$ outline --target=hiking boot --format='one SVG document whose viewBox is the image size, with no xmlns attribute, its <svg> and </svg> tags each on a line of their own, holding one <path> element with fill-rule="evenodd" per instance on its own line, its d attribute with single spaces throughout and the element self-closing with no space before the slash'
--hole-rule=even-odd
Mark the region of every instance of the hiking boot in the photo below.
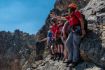
<svg viewBox="0 0 105 70">
<path fill-rule="evenodd" d="M 74 67 L 78 65 L 78 62 L 72 62 L 72 67 Z"/>
<path fill-rule="evenodd" d="M 52 54 L 50 59 L 52 59 L 50 60 L 54 59 L 54 54 Z"/>
<path fill-rule="evenodd" d="M 53 57 L 49 58 L 52 60 L 55 58 Z"/>
<path fill-rule="evenodd" d="M 55 59 L 58 60 L 59 63 L 60 57 L 59 56 Z"/>
<path fill-rule="evenodd" d="M 56 54 L 54 54 L 53 62 L 54 61 L 55 61 L 57 57 L 56 58 Z"/>
<path fill-rule="evenodd" d="M 67 68 L 69 65 L 70 64 L 73 62 L 70 60 L 68 60 L 66 66 Z"/>
<path fill-rule="evenodd" d="M 69 61 L 67 59 L 63 59 L 63 63 L 67 63 Z"/>
<path fill-rule="evenodd" d="M 62 52 L 60 60 L 63 60 L 64 56 Z"/>
<path fill-rule="evenodd" d="M 59 53 L 56 53 L 56 57 L 55 55 L 56 60 L 58 60 L 59 62 L 60 58 Z"/>
</svg>

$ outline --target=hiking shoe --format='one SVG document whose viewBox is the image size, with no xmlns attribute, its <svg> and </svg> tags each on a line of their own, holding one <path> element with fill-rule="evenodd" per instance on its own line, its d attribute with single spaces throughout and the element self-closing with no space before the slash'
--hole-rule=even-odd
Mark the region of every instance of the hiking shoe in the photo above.
<svg viewBox="0 0 105 70">
<path fill-rule="evenodd" d="M 58 60 L 59 63 L 60 58 L 61 57 L 57 57 L 56 60 Z"/>
<path fill-rule="evenodd" d="M 68 60 L 66 66 L 67 68 L 69 65 L 70 64 L 73 62 L 70 60 Z"/>
<path fill-rule="evenodd" d="M 72 67 L 74 67 L 78 65 L 78 62 L 73 62 L 72 65 Z"/>
<path fill-rule="evenodd" d="M 63 60 L 63 63 L 67 63 L 69 61 L 67 60 Z"/>
<path fill-rule="evenodd" d="M 52 61 L 54 58 L 54 54 L 52 54 L 50 58 Z"/>
<path fill-rule="evenodd" d="M 61 55 L 60 60 L 64 60 L 64 57 L 62 56 Z"/>
<path fill-rule="evenodd" d="M 62 62 L 64 63 L 72 63 L 72 61 L 71 60 L 67 60 L 67 59 Z"/>
</svg>

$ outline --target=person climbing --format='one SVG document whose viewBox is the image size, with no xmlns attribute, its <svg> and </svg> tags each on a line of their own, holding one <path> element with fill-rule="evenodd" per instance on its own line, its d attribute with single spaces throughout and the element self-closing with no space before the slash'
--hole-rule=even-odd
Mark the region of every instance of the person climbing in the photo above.
<svg viewBox="0 0 105 70">
<path fill-rule="evenodd" d="M 69 29 L 69 26 L 66 27 L 65 30 L 64 29 L 65 26 L 64 25 L 66 22 L 64 20 L 60 20 L 60 24 L 58 25 L 59 26 L 59 29 L 61 33 L 61 36 L 60 36 L 62 40 L 63 43 L 63 46 L 61 47 L 61 49 L 63 51 L 63 55 L 62 56 L 63 56 L 63 61 L 64 63 L 67 62 L 67 58 L 68 58 L 68 52 L 67 52 L 67 49 L 65 44 L 69 32 L 68 28 Z M 65 38 L 63 37 L 65 35 Z M 67 22 L 68 23 L 68 22 Z M 64 31 L 65 31 L 65 32 Z"/>
<path fill-rule="evenodd" d="M 58 20 L 58 25 L 57 23 L 58 27 L 58 28 L 56 32 L 56 42 L 57 46 L 58 58 L 57 57 L 58 61 L 63 59 L 63 43 L 61 37 L 61 32 L 63 24 Z"/>
<path fill-rule="evenodd" d="M 69 23 L 71 28 L 70 27 L 71 31 L 67 39 L 66 44 L 66 45 L 68 48 L 69 53 L 67 67 L 71 62 L 73 66 L 74 65 L 75 66 L 76 65 L 78 61 L 80 56 L 78 55 L 80 55 L 79 52 L 79 47 L 81 39 L 82 38 L 83 38 L 86 33 L 85 30 L 84 26 L 84 22 L 82 16 L 80 12 L 75 9 L 77 9 L 77 5 L 73 3 L 68 6 L 68 10 L 70 13 L 66 18 Z"/>
<path fill-rule="evenodd" d="M 64 46 L 65 46 L 65 42 L 64 42 L 63 38 L 62 34 L 63 36 L 63 32 L 62 29 L 63 31 L 64 21 L 60 20 L 58 20 L 57 24 L 58 22 L 57 26 L 58 24 L 58 28 L 56 34 L 56 41 L 58 53 L 58 61 L 59 59 L 62 60 L 67 59 L 67 52 Z M 67 31 L 67 28 L 66 29 Z M 66 34 L 67 34 L 67 33 L 66 32 Z"/>
<path fill-rule="evenodd" d="M 69 33 L 68 29 L 69 29 L 69 25 L 65 25 L 66 23 L 68 23 L 68 22 L 65 22 L 65 23 L 62 29 L 62 39 L 64 44 L 64 58 L 63 58 L 63 61 L 65 63 L 67 62 L 67 59 L 68 59 L 68 50 L 67 50 L 68 48 L 66 47 L 66 41 Z M 66 26 L 66 27 L 65 26 Z M 65 28 L 64 28 L 65 27 Z"/>
<path fill-rule="evenodd" d="M 66 46 L 68 49 L 68 59 L 67 66 L 72 65 L 70 66 L 75 66 L 80 58 L 79 50 L 79 46 L 81 41 L 81 37 L 82 39 L 85 35 L 86 34 L 84 26 L 84 22 L 81 14 L 77 9 L 77 5 L 73 3 L 71 3 L 70 5 L 69 3 L 68 10 L 68 16 L 65 17 L 52 15 L 51 16 L 59 19 L 66 20 L 69 22 L 71 32 L 70 32 L 66 41 Z M 64 24 L 66 25 L 69 23 Z M 64 29 L 66 27 L 65 25 Z"/>
<path fill-rule="evenodd" d="M 52 29 L 51 30 L 53 34 L 53 38 L 54 48 L 54 60 L 56 60 L 59 56 L 58 50 L 57 41 L 56 42 L 57 38 L 56 40 L 56 34 L 58 27 L 57 23 L 57 19 L 52 19 Z"/>
<path fill-rule="evenodd" d="M 53 38 L 53 34 L 51 30 L 52 28 L 52 26 L 50 26 L 47 34 L 47 45 L 49 49 L 49 51 L 51 55 L 51 59 L 55 58 L 54 57 L 54 51 Z"/>
</svg>

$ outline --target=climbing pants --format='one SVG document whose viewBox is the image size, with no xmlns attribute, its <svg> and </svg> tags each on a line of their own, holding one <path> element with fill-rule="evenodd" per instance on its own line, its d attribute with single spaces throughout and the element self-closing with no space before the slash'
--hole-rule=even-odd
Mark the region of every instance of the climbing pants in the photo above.
<svg viewBox="0 0 105 70">
<path fill-rule="evenodd" d="M 80 35 L 79 35 L 75 32 L 70 32 L 66 41 L 66 46 L 68 49 L 68 60 L 75 62 L 77 62 L 80 57 L 79 47 L 81 39 Z"/>
</svg>

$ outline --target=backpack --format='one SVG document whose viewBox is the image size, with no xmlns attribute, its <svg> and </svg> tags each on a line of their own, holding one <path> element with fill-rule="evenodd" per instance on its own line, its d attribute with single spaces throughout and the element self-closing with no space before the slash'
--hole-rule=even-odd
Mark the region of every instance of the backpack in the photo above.
<svg viewBox="0 0 105 70">
<path fill-rule="evenodd" d="M 84 29 L 87 34 L 88 31 L 88 22 L 85 17 L 85 15 L 81 13 L 84 23 Z M 75 15 L 75 16 L 77 19 L 79 18 Z M 80 21 L 79 20 L 79 22 L 80 22 Z"/>
<path fill-rule="evenodd" d="M 84 23 L 84 27 L 86 34 L 88 30 L 88 21 L 86 19 L 84 14 L 81 14 L 83 18 Z"/>
</svg>

